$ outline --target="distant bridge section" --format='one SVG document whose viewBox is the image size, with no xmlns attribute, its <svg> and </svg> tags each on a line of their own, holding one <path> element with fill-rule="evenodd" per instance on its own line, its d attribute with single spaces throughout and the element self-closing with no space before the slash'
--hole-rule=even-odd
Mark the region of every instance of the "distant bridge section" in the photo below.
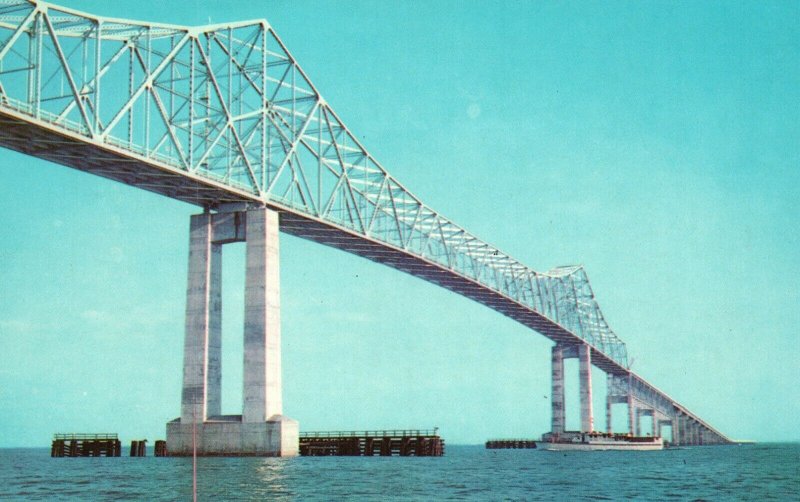
<svg viewBox="0 0 800 502">
<path fill-rule="evenodd" d="M 97 16 L 34 0 L 0 0 L 0 146 L 214 210 L 265 206 L 280 213 L 280 230 L 351 252 L 427 280 L 486 305 L 527 326 L 565 347 L 587 346 L 592 364 L 626 383 L 626 392 L 643 408 L 657 408 L 660 415 L 672 419 L 681 416 L 705 435 L 706 443 L 728 442 L 727 438 L 631 371 L 625 345 L 604 320 L 583 266 L 560 267 L 544 273 L 533 270 L 481 240 L 421 202 L 375 160 L 329 106 L 265 20 L 192 27 L 131 21 Z"/>
</svg>

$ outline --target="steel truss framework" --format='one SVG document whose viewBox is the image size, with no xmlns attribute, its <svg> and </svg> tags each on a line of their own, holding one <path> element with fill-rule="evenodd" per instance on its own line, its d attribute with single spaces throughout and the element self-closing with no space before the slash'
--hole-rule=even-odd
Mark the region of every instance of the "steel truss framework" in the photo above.
<svg viewBox="0 0 800 502">
<path fill-rule="evenodd" d="M 597 365 L 612 373 L 629 374 L 626 347 L 605 321 L 583 266 L 560 267 L 541 274 L 481 240 L 421 202 L 375 160 L 329 106 L 265 20 L 198 27 L 189 27 L 105 18 L 34 0 L 0 0 L 0 145 L 212 209 L 226 203 L 254 203 L 280 210 L 282 230 L 368 257 L 449 288 L 504 313 L 556 341 L 590 344 Z"/>
</svg>

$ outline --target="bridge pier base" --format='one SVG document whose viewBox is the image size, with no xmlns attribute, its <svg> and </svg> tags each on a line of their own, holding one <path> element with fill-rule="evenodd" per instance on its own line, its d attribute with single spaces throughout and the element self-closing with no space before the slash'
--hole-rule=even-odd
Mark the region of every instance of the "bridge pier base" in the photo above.
<svg viewBox="0 0 800 502">
<path fill-rule="evenodd" d="M 167 424 L 167 447 L 169 456 L 191 456 L 195 447 L 199 456 L 297 456 L 299 449 L 299 425 L 297 421 L 277 415 L 267 421 L 259 423 L 243 423 L 239 415 L 212 417 L 202 423 L 194 424 L 185 424 L 176 419 Z"/>
<path fill-rule="evenodd" d="M 208 213 L 192 216 L 191 220 L 181 416 L 167 424 L 167 448 L 170 455 L 218 455 L 241 456 L 293 456 L 299 453 L 299 423 L 282 415 L 281 347 L 280 339 L 279 230 L 278 213 L 264 208 L 243 211 Z M 243 387 L 243 415 L 221 415 L 221 248 L 224 243 L 246 241 L 246 258 Z"/>
</svg>

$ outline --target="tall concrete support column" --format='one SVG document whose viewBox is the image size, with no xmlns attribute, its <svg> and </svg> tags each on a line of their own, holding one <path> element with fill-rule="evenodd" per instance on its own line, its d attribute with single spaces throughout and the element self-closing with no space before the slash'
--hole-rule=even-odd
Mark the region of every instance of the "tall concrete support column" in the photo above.
<svg viewBox="0 0 800 502">
<path fill-rule="evenodd" d="M 693 424 L 687 415 L 684 419 L 684 424 L 685 424 L 684 428 L 685 432 L 684 439 L 686 445 L 693 445 Z"/>
<path fill-rule="evenodd" d="M 632 433 L 636 436 L 641 436 L 641 408 L 636 407 L 638 408 L 635 408 L 635 414 L 634 433 Z"/>
<path fill-rule="evenodd" d="M 279 232 L 278 213 L 265 209 L 247 210 L 245 312 L 244 325 L 243 406 L 242 423 L 263 423 L 273 416 L 282 414 L 282 402 L 280 308 Z"/>
<path fill-rule="evenodd" d="M 615 382 L 614 375 L 608 372 L 607 377 L 607 384 L 606 407 L 606 430 L 608 433 L 612 433 L 613 426 L 612 423 L 612 406 L 614 402 L 612 395 L 613 390 Z"/>
<path fill-rule="evenodd" d="M 680 445 L 688 445 L 688 431 L 687 429 L 688 423 L 686 419 L 686 416 L 681 414 L 678 418 L 679 428 L 679 441 Z"/>
<path fill-rule="evenodd" d="M 657 423 L 656 411 L 652 410 L 651 418 L 652 420 L 652 427 L 651 431 L 652 431 L 651 435 L 654 436 L 661 436 L 660 431 L 660 427 Z"/>
<path fill-rule="evenodd" d="M 221 245 L 211 243 L 211 268 L 210 273 L 211 281 L 208 324 L 209 323 L 207 381 L 207 418 L 221 415 L 222 348 L 222 285 L 221 281 L 222 263 L 222 249 Z"/>
<path fill-rule="evenodd" d="M 671 422 L 672 441 L 670 442 L 674 445 L 678 445 L 680 444 L 678 420 L 677 417 L 673 417 L 670 422 Z"/>
<path fill-rule="evenodd" d="M 564 378 L 564 361 L 563 346 L 556 344 L 552 349 L 552 382 L 551 401 L 552 411 L 551 432 L 556 433 L 563 433 L 565 429 L 565 407 L 564 403 L 565 399 Z"/>
<path fill-rule="evenodd" d="M 586 344 L 582 344 L 578 347 L 579 367 L 579 388 L 581 407 L 581 432 L 590 432 L 594 431 L 593 422 L 591 372 L 591 348 Z"/>
<path fill-rule="evenodd" d="M 629 379 L 628 388 L 627 400 L 628 422 L 628 430 L 629 434 L 633 435 L 635 434 L 634 419 L 635 408 L 632 390 Z"/>
<path fill-rule="evenodd" d="M 202 423 L 207 417 L 220 414 L 221 384 L 221 247 L 213 243 L 213 227 L 210 213 L 191 216 L 184 349 L 183 382 L 181 402 L 181 423 Z"/>
</svg>

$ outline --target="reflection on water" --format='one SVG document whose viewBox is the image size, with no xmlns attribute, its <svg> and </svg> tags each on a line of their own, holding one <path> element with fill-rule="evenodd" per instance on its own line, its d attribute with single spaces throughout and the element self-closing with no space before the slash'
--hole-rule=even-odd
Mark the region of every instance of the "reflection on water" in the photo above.
<svg viewBox="0 0 800 502">
<path fill-rule="evenodd" d="M 265 459 L 260 459 L 252 464 L 255 474 L 248 478 L 253 480 L 253 490 L 248 492 L 259 498 L 267 498 L 278 501 L 291 500 L 293 493 L 289 490 L 289 486 L 287 482 L 287 470 L 294 459 L 274 458 L 267 458 Z"/>
<path fill-rule="evenodd" d="M 499 500 L 643 499 L 648 500 L 689 499 L 730 500 L 753 499 L 795 500 L 800 488 L 800 444 L 772 444 L 671 449 L 660 452 L 550 452 L 538 450 L 486 450 L 482 447 L 449 445 L 445 457 L 304 457 L 288 459 L 274 458 L 198 458 L 198 490 L 199 500 Z M 50 500 L 54 498 L 106 500 L 192 500 L 192 458 L 49 458 L 49 449 L 0 449 L 0 500 Z"/>
</svg>

